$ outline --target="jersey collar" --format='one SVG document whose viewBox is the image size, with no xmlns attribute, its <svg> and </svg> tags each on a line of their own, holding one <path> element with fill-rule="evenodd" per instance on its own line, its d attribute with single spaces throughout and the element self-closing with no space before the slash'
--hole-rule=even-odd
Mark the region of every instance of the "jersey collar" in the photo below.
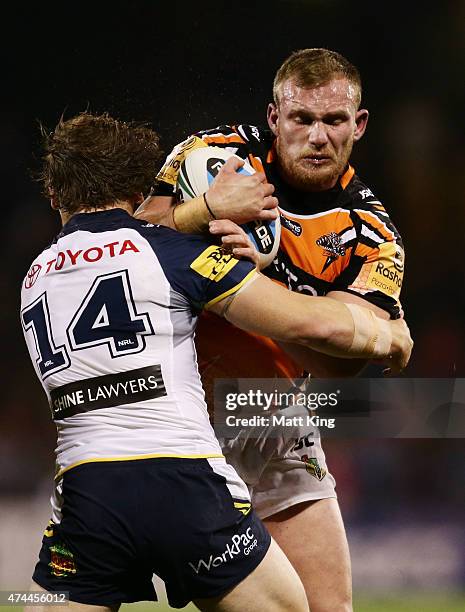
<svg viewBox="0 0 465 612">
<path fill-rule="evenodd" d="M 59 238 L 63 236 L 87 227 L 95 228 L 95 226 L 102 224 L 106 224 L 109 222 L 117 222 L 132 219 L 128 212 L 121 208 L 113 208 L 108 210 L 86 213 L 75 213 L 63 227 L 57 238 Z"/>
</svg>

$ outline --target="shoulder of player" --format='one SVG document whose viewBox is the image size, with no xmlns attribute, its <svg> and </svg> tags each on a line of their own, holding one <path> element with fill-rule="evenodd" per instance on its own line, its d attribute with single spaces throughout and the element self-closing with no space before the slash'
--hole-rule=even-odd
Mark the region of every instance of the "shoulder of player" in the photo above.
<svg viewBox="0 0 465 612">
<path fill-rule="evenodd" d="M 213 128 L 199 131 L 193 135 L 196 136 L 209 144 L 215 144 L 214 139 L 216 138 L 235 139 L 240 138 L 244 143 L 249 142 L 263 142 L 269 139 L 268 130 L 258 126 L 247 124 L 224 124 Z"/>
<path fill-rule="evenodd" d="M 386 213 L 386 210 L 382 201 L 377 196 L 371 187 L 367 186 L 355 173 L 343 191 L 345 203 L 349 209 L 353 210 L 357 210 L 357 209 L 366 211 Z"/>
<path fill-rule="evenodd" d="M 354 174 L 344 190 L 344 202 L 343 207 L 348 210 L 353 224 L 359 237 L 363 235 L 363 240 L 369 240 L 368 235 L 376 241 L 395 241 L 399 244 L 402 244 L 401 236 L 392 221 L 381 200 L 378 199 L 373 190 L 360 180 L 358 176 Z M 373 238 L 375 233 L 378 238 Z"/>
<path fill-rule="evenodd" d="M 148 223 L 142 220 L 133 219 L 132 227 L 148 242 L 155 253 L 160 254 L 164 253 L 168 254 L 173 253 L 174 262 L 182 254 L 187 255 L 209 247 L 212 243 L 208 236 L 181 233 L 171 228 L 161 225 Z"/>
<path fill-rule="evenodd" d="M 248 124 L 239 124 L 235 125 L 224 125 L 208 130 L 198 132 L 194 136 L 209 146 L 219 146 L 233 151 L 244 158 L 252 154 L 253 156 L 264 160 L 272 144 L 273 140 L 272 133 L 268 130 L 261 127 Z"/>
</svg>

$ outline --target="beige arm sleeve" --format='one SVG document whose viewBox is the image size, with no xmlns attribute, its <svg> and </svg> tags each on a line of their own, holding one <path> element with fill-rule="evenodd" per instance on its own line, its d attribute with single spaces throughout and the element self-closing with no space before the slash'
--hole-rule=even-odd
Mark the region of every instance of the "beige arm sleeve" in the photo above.
<svg viewBox="0 0 465 612">
<path fill-rule="evenodd" d="M 175 228 L 182 233 L 202 233 L 207 230 L 209 222 L 214 219 L 207 207 L 204 196 L 199 196 L 183 203 L 176 205 L 173 210 L 173 217 Z"/>
<path fill-rule="evenodd" d="M 213 218 L 207 207 L 203 196 L 199 196 L 182 204 L 176 204 L 173 196 L 153 196 L 142 203 L 135 213 L 136 218 L 143 219 L 151 223 L 165 225 L 184 233 L 195 233 L 200 234 L 208 230 L 208 224 Z"/>
<path fill-rule="evenodd" d="M 392 332 L 389 322 L 376 316 L 372 310 L 350 303 L 344 304 L 350 311 L 352 315 L 354 323 L 354 336 L 350 347 L 347 353 L 356 356 L 365 355 L 371 355 L 374 357 L 384 357 L 389 354 L 392 342 Z"/>
</svg>

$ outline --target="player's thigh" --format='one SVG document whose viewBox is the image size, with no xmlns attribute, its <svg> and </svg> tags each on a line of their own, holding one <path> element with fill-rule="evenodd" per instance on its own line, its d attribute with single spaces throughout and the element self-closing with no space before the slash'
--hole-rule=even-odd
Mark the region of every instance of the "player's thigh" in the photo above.
<svg viewBox="0 0 465 612">
<path fill-rule="evenodd" d="M 352 588 L 350 555 L 345 530 L 338 503 L 335 497 L 300 503 L 263 520 L 273 538 L 278 542 L 302 580 L 307 594 L 312 612 L 322 610 L 340 611 L 351 610 Z"/>
<path fill-rule="evenodd" d="M 269 548 L 261 563 L 257 566 L 253 572 L 226 594 L 220 597 L 209 599 L 195 600 L 195 604 L 204 612 L 273 612 L 308 612 L 308 604 L 303 586 L 297 574 L 276 542 L 272 540 Z"/>
<path fill-rule="evenodd" d="M 69 610 L 85 612 L 87 610 L 90 612 L 116 612 L 120 608 L 119 604 L 111 607 L 83 604 L 69 601 L 66 605 L 60 605 L 59 609 L 64 611 Z M 50 606 L 24 606 L 24 612 L 50 612 Z M 47 591 L 33 581 L 29 591 L 36 592 L 40 591 L 45 592 Z"/>
</svg>

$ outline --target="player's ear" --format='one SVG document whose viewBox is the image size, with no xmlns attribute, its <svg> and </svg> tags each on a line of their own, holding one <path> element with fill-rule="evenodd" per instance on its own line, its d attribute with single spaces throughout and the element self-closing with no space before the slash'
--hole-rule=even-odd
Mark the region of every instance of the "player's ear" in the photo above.
<svg viewBox="0 0 465 612">
<path fill-rule="evenodd" d="M 150 198 L 151 197 L 153 192 L 153 188 L 152 188 L 149 193 L 149 194 L 145 199 L 143 193 L 136 194 L 130 198 L 129 197 L 128 201 L 132 207 L 133 211 L 133 213 L 137 210 L 138 210 L 141 205 L 146 203 Z"/>
<path fill-rule="evenodd" d="M 365 109 L 361 109 L 356 112 L 355 118 L 355 122 L 356 126 L 354 134 L 354 141 L 360 140 L 364 133 L 366 129 L 369 116 L 369 111 Z"/>
<path fill-rule="evenodd" d="M 52 209 L 55 210 L 59 210 L 60 208 L 59 204 L 56 198 L 52 192 L 50 195 L 50 204 Z"/>
<path fill-rule="evenodd" d="M 278 126 L 279 112 L 278 108 L 276 104 L 272 102 L 273 103 L 269 103 L 267 110 L 267 118 L 268 124 L 270 128 L 274 135 L 277 135 Z"/>
</svg>

